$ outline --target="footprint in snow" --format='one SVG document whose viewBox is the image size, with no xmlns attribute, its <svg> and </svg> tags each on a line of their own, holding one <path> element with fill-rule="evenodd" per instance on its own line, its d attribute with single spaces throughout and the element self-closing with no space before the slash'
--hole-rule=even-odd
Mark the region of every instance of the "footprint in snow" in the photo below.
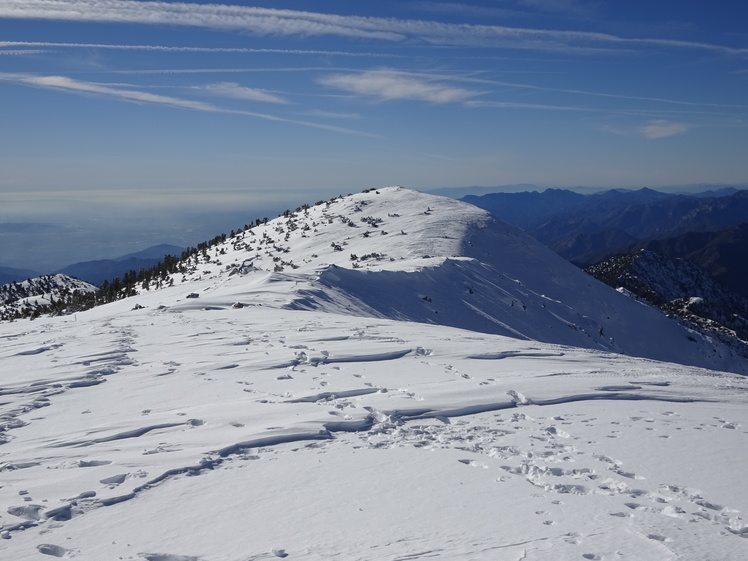
<svg viewBox="0 0 748 561">
<path fill-rule="evenodd" d="M 7 512 L 12 515 L 27 520 L 32 521 L 41 520 L 40 512 L 44 507 L 40 505 L 32 504 L 28 504 L 28 505 L 12 507 L 8 507 Z"/>
<path fill-rule="evenodd" d="M 59 546 L 50 544 L 41 544 L 37 546 L 37 550 L 41 553 L 47 555 L 60 558 L 64 557 L 69 550 Z"/>
<path fill-rule="evenodd" d="M 546 432 L 551 435 L 553 435 L 562 438 L 571 438 L 570 434 L 554 426 L 550 426 L 546 428 Z"/>
<path fill-rule="evenodd" d="M 107 465 L 111 464 L 112 462 L 108 460 L 79 460 L 78 467 L 95 467 Z"/>
<path fill-rule="evenodd" d="M 124 482 L 129 474 L 125 473 L 123 474 L 119 474 L 100 480 L 101 484 L 115 486 L 120 484 Z"/>
<path fill-rule="evenodd" d="M 138 555 L 142 557 L 147 561 L 200 561 L 200 558 L 196 556 L 178 555 L 171 554 L 151 553 L 139 553 Z"/>
<path fill-rule="evenodd" d="M 487 469 L 488 465 L 482 462 L 478 462 L 474 460 L 466 459 L 459 459 L 458 461 L 463 464 L 478 468 Z"/>
</svg>

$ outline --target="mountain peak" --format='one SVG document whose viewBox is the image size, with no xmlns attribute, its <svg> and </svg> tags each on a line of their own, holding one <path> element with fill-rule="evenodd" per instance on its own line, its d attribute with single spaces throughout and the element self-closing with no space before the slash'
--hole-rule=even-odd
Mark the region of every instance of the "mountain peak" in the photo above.
<svg viewBox="0 0 748 561">
<path fill-rule="evenodd" d="M 443 262 L 447 257 L 463 257 L 465 237 L 469 229 L 493 221 L 489 213 L 453 199 L 426 194 L 400 187 L 387 187 L 339 198 L 312 206 L 305 206 L 251 229 L 240 232 L 216 249 L 228 258 L 241 258 L 241 265 L 267 271 L 309 273 L 331 265 L 352 269 L 414 271 Z"/>
<path fill-rule="evenodd" d="M 139 303 L 148 294 L 149 306 L 182 309 L 266 306 L 310 310 L 438 324 L 530 340 L 617 352 L 643 357 L 734 371 L 748 371 L 745 361 L 704 339 L 693 343 L 691 333 L 653 308 L 641 305 L 587 275 L 520 230 L 467 203 L 398 187 L 386 187 L 297 208 L 275 219 L 259 222 L 212 246 L 196 251 L 181 264 L 181 273 L 170 278 L 174 288 L 154 293 L 139 287 Z M 200 296 L 185 300 L 185 294 Z"/>
</svg>

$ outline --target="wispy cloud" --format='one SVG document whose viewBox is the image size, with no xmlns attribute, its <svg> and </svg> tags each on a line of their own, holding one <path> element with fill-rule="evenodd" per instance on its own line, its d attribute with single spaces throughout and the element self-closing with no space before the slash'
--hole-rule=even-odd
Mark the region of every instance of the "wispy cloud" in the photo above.
<svg viewBox="0 0 748 561">
<path fill-rule="evenodd" d="M 665 119 L 655 119 L 649 121 L 644 125 L 636 127 L 626 127 L 607 125 L 602 128 L 605 132 L 623 136 L 635 136 L 653 140 L 674 136 L 685 133 L 691 128 L 687 123 L 672 121 Z"/>
<path fill-rule="evenodd" d="M 478 78 L 470 76 L 466 77 L 456 76 L 452 76 L 453 80 L 468 83 L 491 85 L 521 89 L 533 91 L 546 92 L 570 94 L 584 96 L 617 99 L 631 101 L 640 101 L 691 107 L 698 107 L 720 109 L 748 109 L 748 105 L 744 104 L 735 104 L 700 102 L 663 98 L 662 97 L 640 96 L 628 94 L 619 94 L 567 88 L 558 88 L 539 86 L 531 84 Z"/>
<path fill-rule="evenodd" d="M 516 10 L 512 9 L 508 9 L 496 6 L 489 6 L 469 4 L 458 2 L 426 0 L 408 1 L 408 7 L 425 12 L 443 14 L 457 14 L 470 16 L 491 17 L 508 17 L 516 15 Z"/>
<path fill-rule="evenodd" d="M 524 7 L 550 13 L 558 13 L 588 16 L 597 13 L 597 2 L 586 2 L 579 0 L 516 0 L 516 3 Z"/>
<path fill-rule="evenodd" d="M 150 103 L 200 111 L 241 115 L 270 121 L 286 123 L 340 133 L 371 137 L 377 136 L 362 131 L 307 121 L 287 118 L 271 114 L 229 109 L 224 108 L 208 103 L 169 96 L 165 96 L 131 89 L 125 89 L 107 84 L 82 81 L 63 76 L 41 76 L 29 74 L 11 73 L 0 73 L 0 80 L 35 87 L 53 89 L 82 94 L 97 95 L 114 98 L 119 100 L 140 103 Z"/>
<path fill-rule="evenodd" d="M 70 92 L 102 95 L 129 101 L 138 102 L 164 104 L 172 106 L 203 111 L 219 111 L 216 107 L 206 103 L 135 90 L 118 88 L 110 85 L 76 80 L 63 76 L 40 76 L 28 74 L 20 74 L 0 73 L 0 80 L 14 82 L 26 85 L 62 90 Z"/>
<path fill-rule="evenodd" d="M 651 139 L 659 139 L 682 134 L 688 131 L 690 127 L 686 124 L 681 122 L 675 122 L 661 119 L 659 120 L 654 120 L 639 128 L 637 132 L 646 138 Z"/>
<path fill-rule="evenodd" d="M 447 13 L 453 13 L 483 16 L 518 17 L 539 13 L 586 16 L 594 15 L 597 11 L 595 3 L 583 2 L 579 0 L 498 0 L 489 5 L 477 5 L 461 2 L 424 0 L 411 2 L 408 4 L 417 9 L 430 12 Z"/>
<path fill-rule="evenodd" d="M 307 112 L 309 116 L 322 118 L 341 119 L 360 119 L 361 115 L 354 113 L 348 113 L 327 111 L 316 109 L 314 109 Z"/>
<path fill-rule="evenodd" d="M 401 38 L 398 34 L 387 30 L 376 19 L 356 16 L 340 16 L 301 11 L 270 9 L 253 7 L 175 2 L 157 2 L 126 0 L 4 0 L 0 6 L 0 17 L 34 19 L 52 19 L 56 20 L 180 25 L 227 29 L 239 29 L 267 35 L 332 35 L 385 40 L 397 40 Z"/>
<path fill-rule="evenodd" d="M 13 49 L 11 50 L 0 50 L 0 56 L 6 55 L 7 56 L 16 56 L 29 55 L 40 54 L 48 52 L 47 50 L 35 49 Z"/>
<path fill-rule="evenodd" d="M 395 58 L 402 58 L 402 56 L 390 53 L 357 52 L 324 50 L 298 49 L 254 48 L 232 47 L 173 46 L 157 45 L 86 43 L 81 43 L 0 41 L 0 48 L 37 47 L 53 48 L 123 50 L 173 52 L 177 53 L 188 52 L 214 53 L 221 54 L 229 53 L 252 54 L 318 55 L 331 56 L 364 57 Z M 44 51 L 28 51 L 32 52 L 46 52 Z M 0 51 L 1 54 L 9 51 Z"/>
<path fill-rule="evenodd" d="M 391 41 L 417 40 L 431 44 L 448 45 L 476 45 L 517 49 L 581 51 L 591 50 L 598 52 L 601 48 L 628 49 L 634 47 L 652 47 L 697 49 L 748 57 L 748 48 L 734 48 L 716 44 L 656 38 L 627 38 L 605 33 L 482 25 L 455 24 L 429 21 L 374 17 L 348 16 L 301 11 L 212 4 L 116 0 L 4 0 L 0 4 L 0 17 L 75 21 L 162 24 L 241 30 L 263 35 L 282 36 L 333 36 Z M 526 0 L 547 5 L 551 5 L 544 0 Z"/>
<path fill-rule="evenodd" d="M 334 74 L 320 78 L 319 82 L 323 85 L 340 89 L 344 91 L 358 95 L 386 101 L 395 100 L 417 100 L 440 104 L 462 102 L 481 93 L 453 86 L 422 75 L 386 69 L 372 70 L 358 73 Z"/>
<path fill-rule="evenodd" d="M 266 90 L 246 87 L 233 82 L 221 82 L 202 86 L 194 86 L 193 89 L 203 91 L 216 96 L 251 101 L 255 101 L 269 103 L 284 104 L 289 103 L 287 100 L 277 95 Z"/>
<path fill-rule="evenodd" d="M 598 112 L 602 110 L 593 108 L 578 106 L 572 106 L 548 104 L 518 102 L 502 101 L 469 101 L 465 104 L 470 107 L 475 107 L 505 109 L 519 109 L 542 110 L 568 111 L 589 112 Z"/>
<path fill-rule="evenodd" d="M 108 72 L 113 74 L 134 75 L 184 74 L 239 73 L 258 73 L 281 72 L 316 72 L 323 71 L 327 72 L 336 70 L 341 71 L 354 71 L 350 68 L 340 68 L 336 69 L 328 66 L 322 67 L 259 67 L 237 68 L 190 68 L 168 69 L 149 69 L 127 70 L 109 70 Z"/>
</svg>

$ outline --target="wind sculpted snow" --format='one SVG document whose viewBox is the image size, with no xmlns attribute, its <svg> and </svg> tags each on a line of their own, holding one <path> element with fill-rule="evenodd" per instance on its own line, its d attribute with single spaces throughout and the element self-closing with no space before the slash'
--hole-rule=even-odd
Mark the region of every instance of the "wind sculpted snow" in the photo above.
<svg viewBox="0 0 748 561">
<path fill-rule="evenodd" d="M 43 559 L 53 551 L 76 559 L 273 559 L 275 550 L 297 559 L 386 559 L 427 557 L 447 559 L 539 559 L 617 558 L 702 560 L 717 550 L 736 560 L 746 547 L 748 498 L 739 468 L 746 460 L 747 380 L 736 375 L 439 326 L 255 306 L 214 310 L 130 309 L 125 301 L 77 316 L 3 325 L 2 445 L 0 449 L 0 553 L 15 559 Z M 72 384 L 92 371 L 104 381 L 83 387 Z M 23 350 L 47 345 L 45 353 L 24 355 Z"/>
<path fill-rule="evenodd" d="M 748 492 L 740 469 L 748 460 L 748 379 L 736 374 L 532 339 L 534 323 L 517 324 L 511 314 L 498 319 L 523 334 L 510 336 L 467 328 L 474 319 L 456 300 L 443 302 L 437 289 L 448 267 L 494 267 L 461 252 L 466 236 L 430 239 L 423 231 L 418 252 L 438 246 L 457 257 L 415 256 L 402 244 L 385 248 L 397 259 L 360 259 L 375 246 L 356 246 L 358 269 L 325 239 L 301 252 L 284 254 L 300 266 L 275 272 L 273 257 L 254 247 L 244 272 L 231 274 L 242 250 L 236 239 L 170 288 L 157 289 L 76 315 L 0 324 L 0 559 L 129 559 L 141 561 L 244 561 L 266 559 L 488 559 L 492 560 L 663 559 L 742 559 L 748 547 Z M 576 312 L 545 289 L 568 276 L 558 273 L 530 288 L 523 276 L 493 284 L 537 308 L 538 322 Z M 374 275 L 434 275 L 429 293 L 400 289 L 362 300 Z M 415 322 L 409 307 L 401 322 L 390 316 L 385 305 L 413 300 L 459 322 Z M 419 194 L 391 190 L 398 208 L 383 208 L 381 228 L 391 213 L 411 217 L 407 200 L 420 200 Z M 341 246 L 351 225 L 326 233 Z M 379 195 L 370 192 L 341 202 L 350 205 Z M 490 318 L 501 307 L 473 305 Z M 450 207 L 451 216 L 475 211 L 462 205 Z M 438 213 L 437 200 L 431 199 L 422 212 Z M 339 275 L 344 281 L 334 287 L 324 275 Z M 531 243 L 509 228 L 518 244 Z M 486 250 L 473 240 L 473 251 Z"/>
</svg>

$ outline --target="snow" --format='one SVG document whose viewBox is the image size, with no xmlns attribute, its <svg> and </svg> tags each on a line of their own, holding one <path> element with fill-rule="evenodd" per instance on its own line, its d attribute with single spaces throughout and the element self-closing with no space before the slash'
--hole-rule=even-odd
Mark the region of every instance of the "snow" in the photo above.
<svg viewBox="0 0 748 561">
<path fill-rule="evenodd" d="M 363 199 L 366 216 L 381 217 L 389 233 L 373 240 L 337 220 L 316 238 L 275 239 L 300 268 L 273 272 L 275 256 L 256 249 L 210 248 L 211 259 L 168 287 L 70 316 L 0 324 L 0 522 L 0 558 L 169 561 L 244 561 L 266 559 L 535 559 L 740 560 L 748 553 L 748 491 L 739 468 L 748 461 L 748 383 L 740 374 L 703 368 L 706 358 L 683 352 L 681 364 L 610 352 L 600 341 L 570 346 L 565 333 L 552 340 L 561 322 L 576 317 L 577 332 L 599 325 L 616 333 L 617 346 L 634 345 L 631 327 L 584 314 L 569 303 L 573 276 L 517 231 L 493 223 L 481 212 L 460 203 L 442 207 L 441 200 L 394 188 L 380 191 L 381 208 L 373 192 L 342 199 L 330 210 L 347 217 Z M 649 309 L 589 280 L 587 308 L 617 312 L 625 318 L 649 317 Z M 662 316 L 651 316 L 663 334 L 663 352 L 675 353 L 679 327 Z M 394 256 L 352 267 L 349 253 Z M 510 302 L 521 300 L 535 315 L 521 323 Z M 469 238 L 477 223 L 502 246 Z M 473 256 L 487 250 L 512 259 L 480 260 Z M 229 274 L 247 255 L 253 260 L 243 274 Z M 400 229 L 409 242 L 381 243 Z M 453 291 L 470 277 L 474 294 Z M 446 321 L 420 321 L 423 308 Z M 279 225 L 257 227 L 259 238 Z M 503 280 L 490 275 L 503 262 Z M 546 279 L 529 274 L 547 266 Z M 329 246 L 346 241 L 345 253 Z"/>
<path fill-rule="evenodd" d="M 386 187 L 315 205 L 238 234 L 190 263 L 190 272 L 175 279 L 175 284 L 185 283 L 202 297 L 191 302 L 194 307 L 221 307 L 237 302 L 315 310 L 444 325 L 538 341 L 619 352 L 638 356 L 748 374 L 748 363 L 727 346 L 682 327 L 657 310 L 617 293 L 561 258 L 518 229 L 499 221 L 485 211 L 463 202 L 396 187 Z"/>
<path fill-rule="evenodd" d="M 83 294 L 96 291 L 97 287 L 81 280 L 62 274 L 52 274 L 21 281 L 0 285 L 0 318 L 11 317 L 18 311 L 28 310 L 30 312 L 41 306 L 48 305 L 74 293 Z"/>
</svg>

